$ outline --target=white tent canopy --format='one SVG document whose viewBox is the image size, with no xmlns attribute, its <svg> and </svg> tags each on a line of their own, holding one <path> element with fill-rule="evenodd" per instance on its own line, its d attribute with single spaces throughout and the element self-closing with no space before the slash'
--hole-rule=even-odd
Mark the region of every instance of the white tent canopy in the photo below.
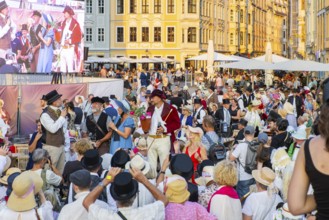
<svg viewBox="0 0 329 220">
<path fill-rule="evenodd" d="M 143 58 L 139 59 L 134 59 L 128 62 L 131 63 L 161 63 L 161 62 L 154 60 L 150 58 Z"/>
<path fill-rule="evenodd" d="M 214 61 L 238 61 L 238 60 L 229 56 L 219 53 L 214 52 Z M 205 54 L 199 55 L 188 59 L 188 60 L 203 61 L 207 61 L 208 59 L 208 55 L 206 52 Z"/>
<path fill-rule="evenodd" d="M 90 56 L 92 57 L 88 57 L 88 59 L 84 62 L 89 63 L 107 63 L 109 62 L 105 59 L 107 58 L 102 57 Z"/>
<path fill-rule="evenodd" d="M 277 63 L 273 65 L 273 70 L 295 71 L 315 71 L 313 72 L 321 71 L 319 72 L 325 71 L 329 71 L 329 65 L 313 61 L 299 60 L 290 60 L 286 62 Z"/>
<path fill-rule="evenodd" d="M 273 64 L 261 61 L 255 60 L 250 59 L 252 60 L 245 59 L 247 60 L 243 60 L 236 62 L 228 63 L 217 66 L 214 67 L 229 68 L 235 69 L 254 70 L 269 70 L 273 69 Z"/>
<path fill-rule="evenodd" d="M 272 63 L 277 63 L 289 61 L 290 60 L 284 57 L 280 56 L 279 56 L 275 54 L 272 54 Z M 266 55 L 262 55 L 264 56 L 260 56 L 252 59 L 265 62 L 266 60 Z"/>
<path fill-rule="evenodd" d="M 244 57 L 233 55 L 230 56 L 230 57 L 237 60 L 238 61 L 245 60 L 249 60 L 249 59 Z"/>
</svg>

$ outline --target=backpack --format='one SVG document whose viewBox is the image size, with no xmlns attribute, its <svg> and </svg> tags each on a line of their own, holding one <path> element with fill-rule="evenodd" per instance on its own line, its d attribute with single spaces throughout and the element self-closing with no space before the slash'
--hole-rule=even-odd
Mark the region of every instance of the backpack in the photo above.
<svg viewBox="0 0 329 220">
<path fill-rule="evenodd" d="M 288 131 L 284 140 L 284 146 L 287 147 L 288 150 L 293 142 L 294 143 L 292 136 Z"/>
<path fill-rule="evenodd" d="M 245 143 L 249 144 L 248 145 L 247 152 L 245 160 L 245 166 L 243 167 L 245 172 L 249 174 L 251 174 L 253 170 L 257 169 L 257 163 L 256 158 L 257 154 L 257 150 L 259 146 L 259 143 L 254 141 L 250 142 L 246 141 Z"/>
<path fill-rule="evenodd" d="M 46 175 L 47 169 L 42 169 L 41 176 L 43 183 L 42 190 L 44 193 L 46 200 L 50 201 L 53 207 L 54 212 L 55 211 L 60 212 L 62 205 L 60 201 L 59 189 L 56 188 L 56 190 L 52 185 L 47 183 Z"/>
<path fill-rule="evenodd" d="M 226 159 L 226 153 L 227 151 L 225 146 L 222 142 L 221 144 L 221 139 L 219 139 L 218 143 L 213 142 L 210 137 L 206 134 L 205 133 L 205 138 L 207 139 L 210 144 L 209 153 L 209 159 L 215 163 L 219 162 L 225 159 Z"/>
</svg>

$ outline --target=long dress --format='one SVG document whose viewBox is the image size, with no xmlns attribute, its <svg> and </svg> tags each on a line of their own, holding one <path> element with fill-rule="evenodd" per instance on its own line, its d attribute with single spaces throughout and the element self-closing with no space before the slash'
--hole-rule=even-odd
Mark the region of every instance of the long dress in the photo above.
<svg viewBox="0 0 329 220">
<path fill-rule="evenodd" d="M 131 135 L 128 136 L 128 138 L 124 138 L 119 135 L 115 133 L 114 134 L 111 139 L 110 152 L 112 154 L 114 154 L 118 148 L 127 149 L 131 149 L 133 148 L 133 144 Z M 130 127 L 132 130 L 135 126 L 135 124 L 133 118 L 132 119 L 129 115 L 118 127 L 117 125 L 117 129 L 123 132 L 124 132 L 125 128 L 126 127 Z M 116 117 L 114 124 L 117 124 L 120 119 L 121 121 L 121 117 Z M 117 135 L 120 137 L 116 138 L 116 136 Z"/>
<path fill-rule="evenodd" d="M 51 39 L 51 44 L 48 46 L 44 45 L 46 44 L 41 43 L 41 47 L 40 49 L 38 63 L 37 68 L 37 72 L 40 73 L 50 73 L 52 69 L 52 64 L 54 51 L 53 50 L 54 35 L 54 31 L 53 29 L 49 29 L 44 37 L 45 41 L 48 41 L 48 39 Z"/>
</svg>

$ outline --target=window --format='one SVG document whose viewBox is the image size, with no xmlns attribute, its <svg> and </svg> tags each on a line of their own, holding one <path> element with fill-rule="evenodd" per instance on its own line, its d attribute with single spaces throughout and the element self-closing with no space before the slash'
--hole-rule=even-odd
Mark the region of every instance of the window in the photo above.
<svg viewBox="0 0 329 220">
<path fill-rule="evenodd" d="M 100 42 L 104 42 L 104 28 L 98 28 L 98 41 Z"/>
<path fill-rule="evenodd" d="M 86 41 L 88 42 L 92 42 L 92 28 L 86 28 Z"/>
<path fill-rule="evenodd" d="M 240 32 L 240 45 L 244 45 L 243 38 L 243 32 Z"/>
<path fill-rule="evenodd" d="M 157 14 L 161 13 L 161 0 L 154 0 L 154 13 Z"/>
<path fill-rule="evenodd" d="M 286 19 L 283 19 L 283 25 L 286 25 Z"/>
<path fill-rule="evenodd" d="M 161 42 L 161 27 L 154 27 L 154 42 Z"/>
<path fill-rule="evenodd" d="M 144 14 L 148 14 L 149 12 L 149 0 L 142 0 L 142 13 Z"/>
<path fill-rule="evenodd" d="M 234 37 L 233 33 L 230 33 L 230 44 L 233 45 L 234 43 Z"/>
<path fill-rule="evenodd" d="M 184 14 L 185 8 L 185 0 L 182 0 L 182 14 Z"/>
<path fill-rule="evenodd" d="M 117 0 L 117 14 L 123 14 L 124 12 L 124 0 Z"/>
<path fill-rule="evenodd" d="M 91 14 L 92 12 L 92 0 L 87 0 L 86 5 L 86 12 L 87 14 Z"/>
<path fill-rule="evenodd" d="M 131 14 L 135 14 L 137 10 L 137 0 L 130 0 L 130 12 Z"/>
<path fill-rule="evenodd" d="M 104 14 L 104 0 L 98 0 L 98 13 L 100 14 Z"/>
<path fill-rule="evenodd" d="M 167 0 L 167 13 L 174 13 L 174 10 L 175 5 L 174 1 L 176 0 Z"/>
<path fill-rule="evenodd" d="M 230 21 L 233 22 L 234 20 L 234 13 L 232 9 L 230 12 Z"/>
<path fill-rule="evenodd" d="M 196 7 L 197 9 L 196 4 L 196 0 L 188 0 L 188 13 L 196 13 Z"/>
<path fill-rule="evenodd" d="M 283 38 L 286 38 L 286 31 L 283 31 Z"/>
<path fill-rule="evenodd" d="M 248 23 L 250 26 L 251 22 L 251 15 L 252 14 L 248 13 Z"/>
<path fill-rule="evenodd" d="M 188 42 L 191 43 L 196 43 L 196 29 L 195 27 L 191 27 L 189 28 L 188 29 Z"/>
<path fill-rule="evenodd" d="M 149 27 L 142 27 L 142 42 L 149 42 Z"/>
<path fill-rule="evenodd" d="M 240 23 L 241 23 L 245 22 L 244 21 L 243 22 L 244 18 L 243 10 L 240 10 Z"/>
<path fill-rule="evenodd" d="M 167 42 L 174 42 L 175 40 L 175 34 L 174 27 L 168 27 L 167 30 Z"/>
<path fill-rule="evenodd" d="M 184 43 L 185 34 L 184 33 L 184 29 L 182 29 L 182 43 Z"/>
<path fill-rule="evenodd" d="M 123 27 L 117 27 L 117 42 L 124 42 L 124 31 Z"/>
<path fill-rule="evenodd" d="M 145 70 L 149 70 L 149 63 L 142 63 L 142 69 Z M 140 58 L 149 58 L 149 56 L 143 56 Z"/>
<path fill-rule="evenodd" d="M 248 44 L 251 44 L 251 36 L 252 35 L 248 34 Z"/>
<path fill-rule="evenodd" d="M 286 46 L 287 45 L 283 44 L 283 52 L 287 51 L 286 50 Z"/>
<path fill-rule="evenodd" d="M 135 27 L 130 27 L 130 40 L 129 38 L 130 42 L 136 42 L 137 40 L 137 28 Z"/>
</svg>

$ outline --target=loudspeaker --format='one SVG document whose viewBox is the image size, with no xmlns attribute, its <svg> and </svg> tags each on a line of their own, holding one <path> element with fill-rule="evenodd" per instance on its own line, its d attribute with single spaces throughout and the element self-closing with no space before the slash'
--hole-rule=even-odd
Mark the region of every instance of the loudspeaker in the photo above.
<svg viewBox="0 0 329 220">
<path fill-rule="evenodd" d="M 89 47 L 84 47 L 84 61 L 86 61 L 88 59 Z"/>
</svg>

